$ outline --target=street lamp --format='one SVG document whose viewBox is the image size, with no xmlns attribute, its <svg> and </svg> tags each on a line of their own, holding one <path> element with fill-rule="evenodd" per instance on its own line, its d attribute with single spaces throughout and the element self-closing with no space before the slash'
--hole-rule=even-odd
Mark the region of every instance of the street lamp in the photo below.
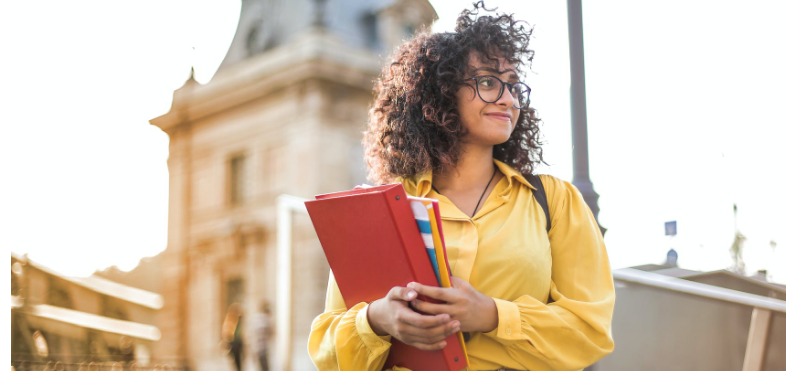
<svg viewBox="0 0 786 371">
<path fill-rule="evenodd" d="M 572 182 L 578 189 L 591 210 L 597 223 L 599 210 L 597 202 L 599 195 L 595 192 L 589 175 L 587 117 L 584 60 L 583 37 L 582 4 L 581 0 L 567 0 L 568 11 L 569 45 L 571 80 L 571 87 L 570 91 L 573 153 L 573 178 Z M 606 229 L 598 224 L 604 236 Z"/>
</svg>

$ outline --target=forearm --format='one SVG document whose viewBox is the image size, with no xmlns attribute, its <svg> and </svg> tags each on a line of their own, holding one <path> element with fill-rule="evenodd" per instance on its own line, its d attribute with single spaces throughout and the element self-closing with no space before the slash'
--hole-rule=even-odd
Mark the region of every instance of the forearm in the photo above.
<svg viewBox="0 0 786 371">
<path fill-rule="evenodd" d="M 480 318 L 482 318 L 480 325 L 480 332 L 488 332 L 492 331 L 498 327 L 499 321 L 499 313 L 497 307 L 496 301 L 494 299 L 484 295 L 484 298 L 481 306 L 483 309 L 484 315 Z"/>
<path fill-rule="evenodd" d="M 561 303 L 554 303 L 547 305 L 531 297 L 526 296 L 513 301 L 494 299 L 498 307 L 499 324 L 495 329 L 484 334 L 506 347 L 514 360 L 523 365 L 528 365 L 531 370 L 574 370 L 583 368 L 595 362 L 612 351 L 614 346 L 611 336 L 610 328 L 611 308 L 613 308 L 613 300 L 593 303 L 585 303 L 565 300 Z"/>
<path fill-rule="evenodd" d="M 367 322 L 367 304 L 360 303 L 349 310 L 325 312 L 315 319 L 312 325 L 308 343 L 308 350 L 312 360 L 319 370 L 361 370 L 381 370 L 386 359 L 390 345 L 390 337 L 380 337 L 375 334 Z"/>
<path fill-rule="evenodd" d="M 381 309 L 379 305 L 375 305 L 374 306 L 375 302 L 373 302 L 368 305 L 367 310 L 367 319 L 369 326 L 376 335 L 381 336 L 385 336 L 389 335 L 384 329 L 382 325 L 379 320 L 381 317 L 380 309 Z"/>
</svg>

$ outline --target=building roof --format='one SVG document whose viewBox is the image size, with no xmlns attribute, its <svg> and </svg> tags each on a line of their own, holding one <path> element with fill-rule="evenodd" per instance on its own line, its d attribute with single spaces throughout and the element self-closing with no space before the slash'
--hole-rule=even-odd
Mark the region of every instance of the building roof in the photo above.
<svg viewBox="0 0 786 371">
<path fill-rule="evenodd" d="M 714 270 L 716 271 L 697 272 L 683 276 L 682 278 L 690 280 L 694 280 L 706 277 L 715 276 L 724 276 L 739 280 L 750 284 L 759 286 L 763 288 L 774 290 L 784 294 L 786 294 L 786 285 L 782 285 L 777 283 L 765 281 L 757 278 L 743 275 L 726 270 Z"/>
<path fill-rule="evenodd" d="M 655 264 L 647 264 L 638 266 L 630 267 L 632 269 L 636 269 L 642 271 L 651 272 L 669 276 L 674 277 L 681 277 L 695 274 L 700 272 L 667 265 Z"/>
<path fill-rule="evenodd" d="M 671 266 L 658 264 L 647 264 L 643 265 L 631 267 L 629 268 L 641 271 L 655 273 L 666 276 L 674 277 L 694 281 L 701 281 L 707 278 L 722 276 L 766 289 L 777 291 L 782 294 L 786 294 L 786 286 L 753 277 L 743 275 L 724 269 L 704 272 L 689 270 Z"/>
<path fill-rule="evenodd" d="M 234 38 L 220 67 L 219 71 L 248 58 L 292 41 L 305 31 L 319 30 L 337 37 L 349 46 L 370 48 L 374 47 L 374 38 L 377 33 L 375 19 L 376 14 L 396 4 L 406 2 L 407 7 L 423 9 L 436 17 L 436 13 L 428 0 L 334 0 L 329 2 L 321 0 L 243 0 Z"/>
<path fill-rule="evenodd" d="M 17 260 L 23 262 L 29 266 L 51 275 L 98 293 L 112 297 L 131 303 L 157 310 L 163 308 L 163 299 L 161 295 L 121 284 L 95 276 L 83 277 L 73 277 L 64 275 L 50 268 L 33 261 L 25 257 L 21 257 L 12 252 L 12 261 Z"/>
</svg>

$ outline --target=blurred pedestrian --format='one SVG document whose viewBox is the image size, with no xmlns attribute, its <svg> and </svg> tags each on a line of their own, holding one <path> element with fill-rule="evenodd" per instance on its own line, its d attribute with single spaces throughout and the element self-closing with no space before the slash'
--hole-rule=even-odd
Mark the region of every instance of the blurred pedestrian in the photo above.
<svg viewBox="0 0 786 371">
<path fill-rule="evenodd" d="M 269 304 L 267 301 L 263 301 L 260 305 L 259 312 L 254 314 L 250 320 L 252 334 L 251 339 L 251 347 L 258 359 L 261 371 L 269 371 L 269 363 L 268 356 L 269 344 L 273 331 L 272 321 Z"/>
<path fill-rule="evenodd" d="M 242 309 L 239 303 L 234 303 L 229 306 L 222 328 L 222 339 L 224 343 L 228 348 L 229 355 L 232 356 L 235 366 L 236 371 L 242 371 L 242 354 L 243 350 L 242 327 L 242 320 L 243 314 Z"/>
</svg>

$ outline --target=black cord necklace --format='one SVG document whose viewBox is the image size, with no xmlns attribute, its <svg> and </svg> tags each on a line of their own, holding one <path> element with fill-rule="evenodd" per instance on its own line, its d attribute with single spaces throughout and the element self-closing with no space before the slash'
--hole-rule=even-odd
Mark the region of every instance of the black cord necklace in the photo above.
<svg viewBox="0 0 786 371">
<path fill-rule="evenodd" d="M 469 217 L 474 217 L 485 194 L 488 189 L 489 186 L 496 174 L 497 170 L 496 166 L 495 165 L 494 170 L 494 171 L 491 178 L 487 184 L 483 192 L 480 197 L 476 206 L 471 216 Z M 432 183 L 432 190 L 433 188 L 436 192 L 441 194 L 441 193 Z"/>
</svg>

